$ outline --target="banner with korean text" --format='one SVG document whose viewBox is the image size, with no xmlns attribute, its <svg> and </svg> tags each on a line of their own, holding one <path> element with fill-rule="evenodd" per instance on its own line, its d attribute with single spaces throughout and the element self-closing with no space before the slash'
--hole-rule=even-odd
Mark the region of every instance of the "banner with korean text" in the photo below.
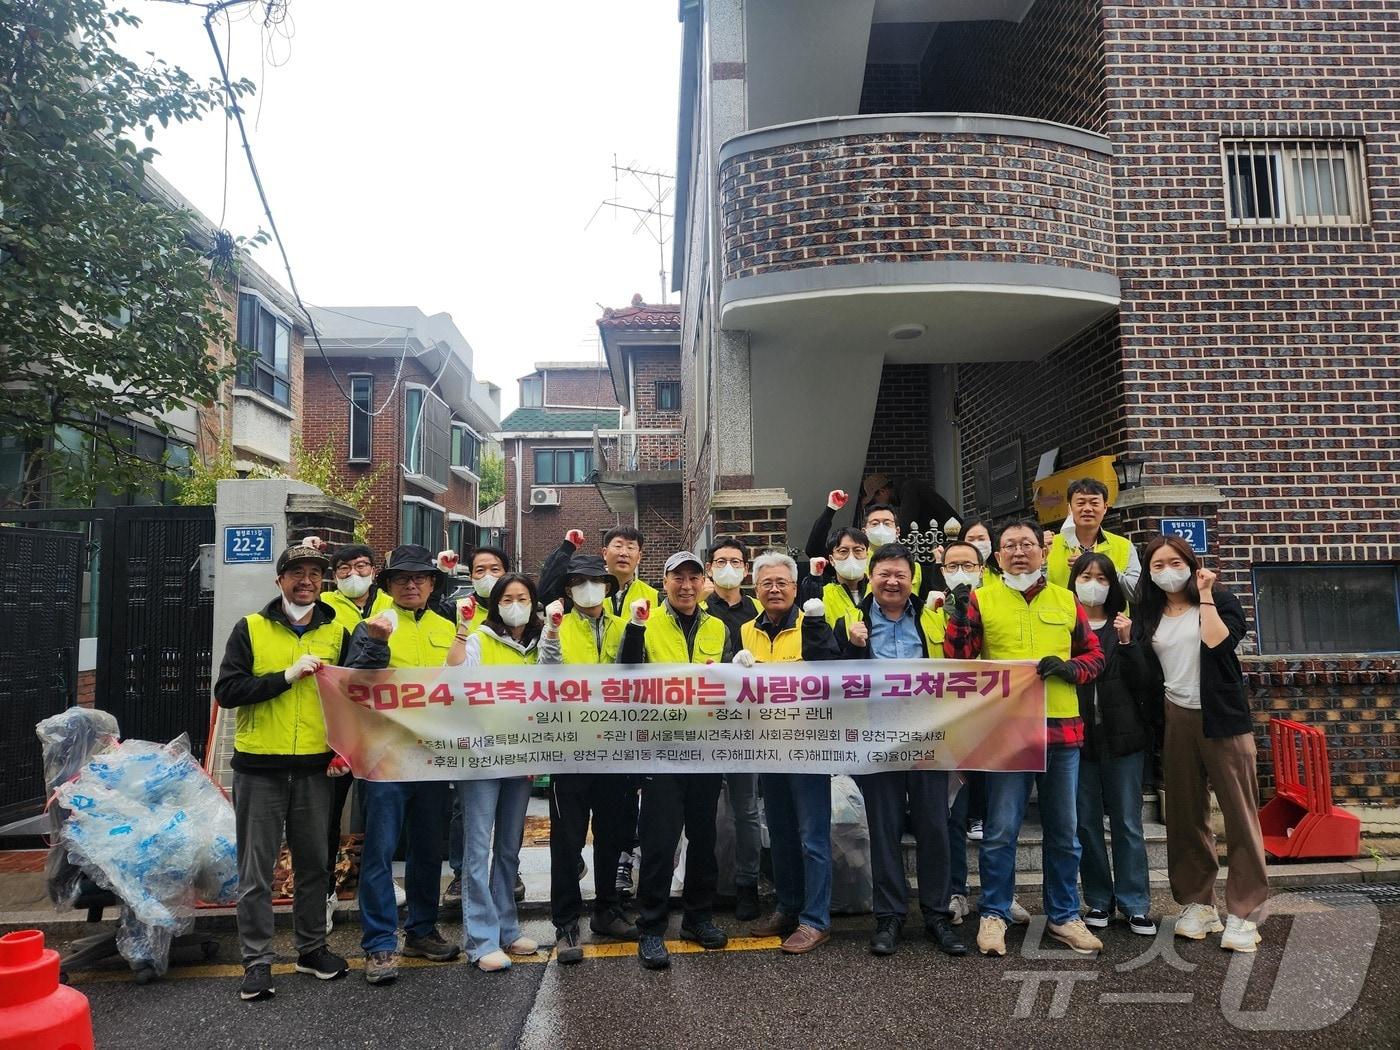
<svg viewBox="0 0 1400 1050">
<path fill-rule="evenodd" d="M 698 665 L 457 667 L 357 671 L 325 666 L 316 674 L 331 747 L 349 761 L 356 776 L 379 781 L 466 779 L 561 773 L 756 772 L 858 773 L 910 769 L 1041 771 L 1045 763 L 1045 698 L 1034 662 L 913 660 L 767 664 L 748 669 L 730 664 Z"/>
</svg>

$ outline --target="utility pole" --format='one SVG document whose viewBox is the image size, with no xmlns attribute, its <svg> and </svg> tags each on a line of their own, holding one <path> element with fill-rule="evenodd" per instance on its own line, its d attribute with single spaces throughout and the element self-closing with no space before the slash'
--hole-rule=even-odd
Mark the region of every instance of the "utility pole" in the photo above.
<svg viewBox="0 0 1400 1050">
<path fill-rule="evenodd" d="M 614 196 L 601 202 L 585 226 L 585 231 L 604 207 L 633 213 L 637 218 L 633 234 L 645 229 L 656 242 L 658 250 L 659 277 L 662 305 L 667 302 L 666 248 L 671 240 L 668 223 L 675 215 L 665 212 L 664 207 L 674 193 L 675 176 L 663 172 L 619 165 L 615 154 L 612 166 L 614 173 Z M 630 175 L 645 196 L 634 204 L 621 200 L 621 182 Z"/>
</svg>

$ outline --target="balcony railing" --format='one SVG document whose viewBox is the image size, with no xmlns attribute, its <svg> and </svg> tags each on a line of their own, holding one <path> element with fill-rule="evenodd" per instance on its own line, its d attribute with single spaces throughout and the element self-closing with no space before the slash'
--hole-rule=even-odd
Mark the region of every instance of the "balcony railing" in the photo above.
<svg viewBox="0 0 1400 1050">
<path fill-rule="evenodd" d="M 679 428 L 653 428 L 603 429 L 594 428 L 594 460 L 598 476 L 606 478 L 610 475 L 680 473 L 683 469 L 683 431 Z"/>
</svg>

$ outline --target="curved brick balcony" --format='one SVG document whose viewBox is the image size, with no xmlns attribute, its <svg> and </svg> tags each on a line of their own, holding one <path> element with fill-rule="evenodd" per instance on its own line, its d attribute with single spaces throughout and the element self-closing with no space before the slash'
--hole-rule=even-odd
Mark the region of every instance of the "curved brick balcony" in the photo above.
<svg viewBox="0 0 1400 1050">
<path fill-rule="evenodd" d="M 764 337 L 885 342 L 892 327 L 923 325 L 927 332 L 885 348 L 907 359 L 948 360 L 1038 357 L 1118 305 L 1119 285 L 1114 268 L 1109 140 L 1082 129 L 1037 120 L 977 114 L 906 114 L 825 119 L 756 130 L 727 141 L 720 151 L 719 200 L 721 213 L 722 325 Z"/>
</svg>

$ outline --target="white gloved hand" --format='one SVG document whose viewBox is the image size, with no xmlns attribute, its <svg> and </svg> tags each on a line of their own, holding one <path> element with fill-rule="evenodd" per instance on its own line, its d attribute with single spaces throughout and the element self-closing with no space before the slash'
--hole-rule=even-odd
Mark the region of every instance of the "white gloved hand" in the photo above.
<svg viewBox="0 0 1400 1050">
<path fill-rule="evenodd" d="M 544 631 L 552 636 L 558 633 L 564 614 L 564 607 L 561 600 L 556 599 L 545 608 L 545 618 Z"/>
<path fill-rule="evenodd" d="M 802 608 L 803 615 L 810 618 L 824 618 L 825 612 L 824 602 L 819 598 L 813 598 L 806 601 Z"/>
<path fill-rule="evenodd" d="M 831 490 L 828 495 L 827 508 L 833 511 L 838 511 L 846 505 L 849 499 L 848 494 L 843 490 Z"/>
<path fill-rule="evenodd" d="M 752 668 L 756 662 L 752 652 L 746 649 L 742 649 L 735 653 L 732 659 L 733 664 L 746 668 Z"/>
<path fill-rule="evenodd" d="M 460 559 L 457 553 L 449 548 L 438 553 L 435 560 L 438 570 L 448 573 L 454 573 Z"/>
<path fill-rule="evenodd" d="M 631 603 L 630 608 L 631 611 L 629 623 L 636 625 L 645 625 L 649 618 L 650 614 L 650 600 L 646 598 L 642 598 Z"/>
<path fill-rule="evenodd" d="M 284 671 L 284 678 L 289 684 L 315 672 L 324 664 L 320 657 L 310 654 L 302 654 L 296 662 Z"/>
</svg>

